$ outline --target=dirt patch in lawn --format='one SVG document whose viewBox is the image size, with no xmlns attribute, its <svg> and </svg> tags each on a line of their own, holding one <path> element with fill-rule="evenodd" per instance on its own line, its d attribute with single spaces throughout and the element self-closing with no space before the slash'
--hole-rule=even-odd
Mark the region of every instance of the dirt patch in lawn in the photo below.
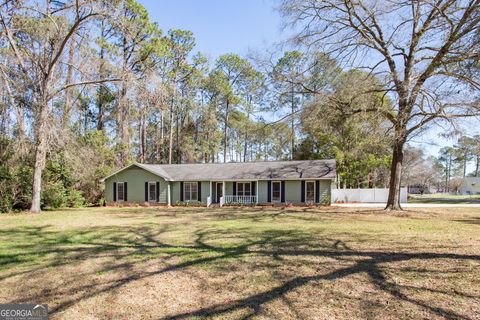
<svg viewBox="0 0 480 320">
<path fill-rule="evenodd" d="M 479 226 L 480 208 L 410 210 L 401 215 L 389 215 L 380 210 L 337 208 L 243 208 L 207 209 L 173 208 L 100 208 L 51 212 L 38 215 L 0 215 L 0 303 L 48 303 L 52 319 L 191 319 L 206 318 L 239 319 L 251 318 L 266 319 L 480 319 L 480 231 Z"/>
</svg>

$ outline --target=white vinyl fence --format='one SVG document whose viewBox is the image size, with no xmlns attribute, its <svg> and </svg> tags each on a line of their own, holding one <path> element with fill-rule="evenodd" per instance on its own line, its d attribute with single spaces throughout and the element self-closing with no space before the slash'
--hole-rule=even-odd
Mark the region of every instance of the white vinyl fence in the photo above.
<svg viewBox="0 0 480 320">
<path fill-rule="evenodd" d="M 332 203 L 387 203 L 389 188 L 375 188 L 373 189 L 332 189 Z M 400 201 L 402 203 L 407 203 L 407 188 L 401 188 Z"/>
</svg>

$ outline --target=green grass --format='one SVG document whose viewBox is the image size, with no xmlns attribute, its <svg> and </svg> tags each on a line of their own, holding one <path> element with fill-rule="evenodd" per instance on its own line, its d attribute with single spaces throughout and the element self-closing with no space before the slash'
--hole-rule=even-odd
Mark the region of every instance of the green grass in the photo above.
<svg viewBox="0 0 480 320">
<path fill-rule="evenodd" d="M 163 209 L 153 208 L 97 208 L 46 212 L 39 215 L 15 214 L 0 216 L 0 302 L 48 303 L 53 318 L 133 318 L 138 319 L 203 318 L 242 319 L 250 316 L 254 318 L 321 318 L 336 319 L 377 318 L 381 319 L 444 318 L 479 319 L 478 304 L 480 297 L 480 208 L 427 209 L 387 215 L 382 210 L 337 208 L 307 209 L 242 208 L 208 209 L 182 208 Z"/>
<path fill-rule="evenodd" d="M 469 204 L 480 203 L 480 195 L 456 195 L 434 194 L 428 194 L 424 195 L 409 195 L 408 203 L 422 203 L 443 204 Z"/>
</svg>

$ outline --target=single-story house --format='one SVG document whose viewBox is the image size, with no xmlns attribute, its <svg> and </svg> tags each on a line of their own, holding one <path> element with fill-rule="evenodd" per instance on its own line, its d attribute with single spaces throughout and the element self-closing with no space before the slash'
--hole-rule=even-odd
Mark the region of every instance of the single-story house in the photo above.
<svg viewBox="0 0 480 320">
<path fill-rule="evenodd" d="M 464 195 L 476 195 L 480 194 L 480 177 L 465 177 L 462 181 L 462 182 L 459 188 L 459 194 Z"/>
<path fill-rule="evenodd" d="M 217 204 L 221 206 L 225 204 L 272 204 L 281 203 L 304 204 L 330 204 L 332 182 L 336 176 L 335 160 L 309 160 L 305 161 L 274 161 L 235 163 L 179 164 L 148 164 L 134 163 L 102 179 L 105 184 L 105 197 L 108 205 L 123 203 L 133 203 L 157 205 L 161 204 L 170 205 L 190 203 L 195 203 L 205 205 Z"/>
</svg>

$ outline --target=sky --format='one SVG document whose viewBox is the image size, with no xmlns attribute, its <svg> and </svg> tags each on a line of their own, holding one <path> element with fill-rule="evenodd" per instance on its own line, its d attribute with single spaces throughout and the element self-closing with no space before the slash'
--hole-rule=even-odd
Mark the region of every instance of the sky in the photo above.
<svg viewBox="0 0 480 320">
<path fill-rule="evenodd" d="M 271 0 L 139 0 L 140 3 L 146 7 L 152 20 L 157 22 L 165 32 L 170 29 L 183 29 L 192 31 L 196 39 L 196 49 L 213 59 L 224 53 L 236 53 L 240 55 L 246 55 L 250 49 L 257 49 L 266 48 L 271 44 L 280 40 L 282 36 L 280 29 L 281 20 L 279 14 L 274 10 L 275 2 Z"/>
<path fill-rule="evenodd" d="M 156 22 L 164 32 L 170 29 L 184 29 L 192 31 L 196 39 L 196 50 L 201 52 L 213 60 L 221 54 L 234 53 L 244 56 L 253 51 L 261 52 L 286 39 L 286 33 L 281 31 L 281 18 L 275 7 L 279 1 L 269 0 L 139 0 L 140 3 L 146 7 L 152 20 Z M 446 139 L 439 136 L 444 130 L 439 127 L 433 127 L 421 136 L 417 136 L 411 139 L 410 144 L 417 147 L 422 147 L 428 154 L 436 156 L 440 148 L 444 146 L 452 146 L 455 142 L 455 138 Z M 462 126 L 466 134 L 471 135 L 480 134 L 480 127 L 478 120 L 468 121 Z M 467 169 L 473 170 L 473 165 Z"/>
</svg>

